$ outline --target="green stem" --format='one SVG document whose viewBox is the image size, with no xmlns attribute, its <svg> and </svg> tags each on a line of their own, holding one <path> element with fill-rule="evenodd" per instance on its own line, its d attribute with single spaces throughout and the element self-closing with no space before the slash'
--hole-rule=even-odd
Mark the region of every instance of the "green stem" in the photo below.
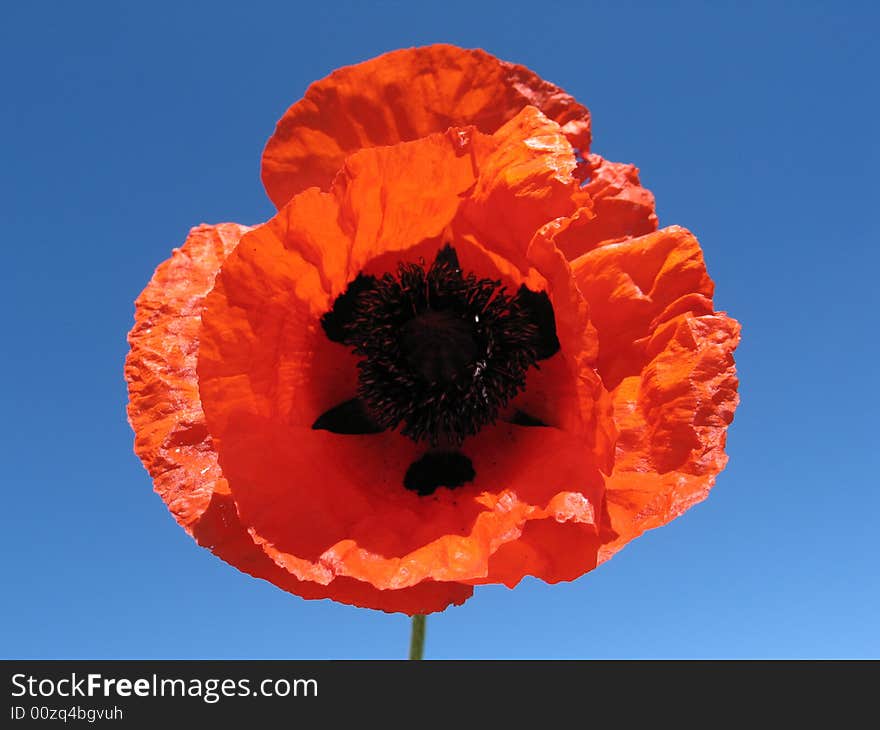
<svg viewBox="0 0 880 730">
<path fill-rule="evenodd" d="M 426 616 L 417 614 L 412 617 L 412 626 L 410 647 L 409 660 L 419 660 L 423 659 L 426 628 Z"/>
</svg>

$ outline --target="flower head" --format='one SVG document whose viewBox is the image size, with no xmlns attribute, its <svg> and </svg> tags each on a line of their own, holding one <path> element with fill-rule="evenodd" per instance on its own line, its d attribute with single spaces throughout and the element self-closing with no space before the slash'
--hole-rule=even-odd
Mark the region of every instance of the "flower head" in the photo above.
<svg viewBox="0 0 880 730">
<path fill-rule="evenodd" d="M 262 226 L 200 226 L 157 272 L 139 299 L 126 369 L 135 447 L 178 523 L 225 561 L 298 595 L 411 614 L 437 611 L 467 599 L 479 583 L 515 584 L 528 574 L 554 583 L 583 575 L 647 529 L 664 524 L 705 497 L 725 463 L 724 439 L 738 399 L 733 359 L 739 324 L 713 308 L 711 285 L 696 238 L 678 226 L 658 230 L 652 195 L 640 186 L 637 169 L 590 155 L 589 114 L 566 93 L 524 69 L 478 51 L 435 46 L 395 52 L 337 72 L 315 84 L 282 118 L 263 155 L 263 181 L 279 212 Z"/>
</svg>

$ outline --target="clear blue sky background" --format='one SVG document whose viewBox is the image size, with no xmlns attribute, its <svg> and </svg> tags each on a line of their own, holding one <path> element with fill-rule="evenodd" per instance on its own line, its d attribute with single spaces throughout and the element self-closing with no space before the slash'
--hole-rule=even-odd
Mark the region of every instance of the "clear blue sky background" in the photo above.
<svg viewBox="0 0 880 730">
<path fill-rule="evenodd" d="M 743 322 L 745 338 L 738 352 L 742 402 L 729 436 L 730 464 L 709 499 L 666 528 L 647 534 L 603 567 L 573 583 L 551 586 L 529 579 L 516 589 L 482 587 L 466 606 L 429 618 L 427 654 L 439 657 L 878 657 L 878 334 L 878 115 L 876 31 L 880 16 L 870 3 L 615 3 L 337 2 L 26 2 L 5 4 L 0 30 L 2 267 L 0 277 L 3 402 L 0 436 L 2 459 L 0 653 L 9 658 L 265 658 L 402 657 L 408 640 L 408 619 L 324 602 L 307 602 L 237 572 L 194 544 L 170 517 L 131 448 L 122 367 L 135 299 L 155 268 L 198 222 L 260 222 L 273 212 L 258 179 L 260 151 L 277 118 L 314 81 L 336 68 L 395 48 L 441 41 L 480 48 L 530 67 L 575 95 L 593 111 L 595 152 L 640 165 L 643 181 L 657 196 L 661 224 L 684 224 L 700 236 L 717 289 L 717 305 Z"/>
</svg>

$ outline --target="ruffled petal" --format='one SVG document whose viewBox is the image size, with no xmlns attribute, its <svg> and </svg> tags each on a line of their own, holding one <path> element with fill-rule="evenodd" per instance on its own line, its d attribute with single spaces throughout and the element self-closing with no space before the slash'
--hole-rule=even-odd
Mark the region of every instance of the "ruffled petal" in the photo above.
<svg viewBox="0 0 880 730">
<path fill-rule="evenodd" d="M 392 612 L 430 613 L 464 601 L 473 593 L 470 586 L 452 583 L 441 584 L 430 581 L 400 591 L 380 591 L 370 584 L 342 577 L 327 585 L 297 579 L 268 558 L 242 525 L 218 463 L 214 445 L 208 433 L 198 393 L 196 366 L 204 297 L 211 288 L 218 268 L 249 228 L 235 224 L 194 227 L 183 246 L 160 266 L 136 303 L 135 325 L 129 335 L 130 351 L 124 370 L 129 387 L 129 420 L 135 432 L 135 450 L 152 477 L 155 488 L 177 521 L 204 547 L 243 572 L 268 581 L 289 592 L 310 599 L 331 598 L 340 602 Z"/>
<path fill-rule="evenodd" d="M 607 481 L 607 504 L 611 527 L 619 536 L 603 546 L 600 557 L 604 561 L 645 530 L 664 525 L 706 497 L 728 460 L 724 451 L 727 430 L 738 402 L 736 374 L 733 353 L 739 341 L 740 327 L 736 321 L 722 314 L 695 316 L 687 312 L 657 328 L 644 345 L 649 360 L 640 373 L 624 379 L 613 392 L 615 415 L 619 433 L 614 471 Z"/>
<path fill-rule="evenodd" d="M 461 129 L 451 128 L 447 132 L 429 135 L 417 141 L 359 151 L 347 159 L 331 190 L 339 202 L 340 218 L 351 239 L 347 276 L 351 280 L 373 260 L 384 254 L 395 254 L 412 248 L 423 241 L 435 238 L 446 230 L 457 215 L 462 201 L 477 181 L 478 171 L 472 147 L 472 137 L 479 135 L 470 128 Z"/>
<path fill-rule="evenodd" d="M 576 259 L 572 265 L 577 284 L 590 306 L 590 316 L 598 331 L 599 349 L 597 368 L 607 388 L 612 388 L 625 376 L 639 371 L 644 361 L 644 349 L 640 340 L 665 318 L 687 311 L 703 314 L 712 312 L 713 283 L 707 274 L 701 248 L 695 237 L 683 228 L 673 226 L 639 238 L 601 246 Z"/>
<path fill-rule="evenodd" d="M 310 429 L 318 415 L 355 395 L 355 360 L 344 347 L 328 340 L 318 321 L 354 278 L 378 258 L 391 256 L 395 267 L 404 251 L 437 238 L 456 214 L 462 192 L 474 185 L 475 173 L 470 155 L 462 151 L 456 131 L 394 146 L 364 150 L 350 157 L 331 192 L 325 193 L 313 188 L 299 195 L 266 224 L 252 231 L 225 264 L 206 308 L 199 367 L 202 401 L 218 404 L 214 413 L 206 406 L 213 434 L 224 433 L 229 415 L 236 410 Z M 427 175 L 436 175 L 437 185 L 428 187 L 421 184 Z M 216 316 L 210 301 L 217 301 Z"/>
<path fill-rule="evenodd" d="M 356 65 L 342 68 L 310 86 L 303 99 L 290 107 L 279 122 L 263 153 L 262 176 L 268 195 L 279 209 L 299 191 L 314 186 L 327 190 L 346 157 L 360 149 L 410 141 L 457 126 L 472 126 L 489 135 L 530 104 L 558 123 L 572 144 L 586 155 L 590 145 L 590 118 L 587 110 L 561 89 L 543 80 L 523 66 L 504 62 L 480 50 L 468 50 L 449 45 L 438 45 L 394 51 Z"/>
<path fill-rule="evenodd" d="M 658 224 L 653 193 L 641 186 L 637 168 L 632 165 L 607 161 L 597 155 L 588 155 L 586 162 L 587 180 L 572 198 L 579 208 L 578 212 L 566 220 L 555 236 L 555 243 L 571 261 L 597 246 L 647 234 L 656 230 Z"/>
<path fill-rule="evenodd" d="M 542 273 L 547 282 L 547 290 L 553 304 L 561 350 L 559 354 L 541 365 L 540 369 L 530 371 L 525 392 L 515 401 L 514 407 L 577 435 L 583 440 L 582 448 L 590 449 L 601 469 L 608 474 L 613 462 L 615 431 L 610 396 L 596 370 L 599 353 L 599 336 L 591 317 L 589 304 L 577 285 L 571 266 L 553 240 L 559 224 L 558 219 L 543 226 L 532 239 L 526 253 L 527 262 Z"/>
<path fill-rule="evenodd" d="M 512 589 L 523 577 L 532 576 L 551 584 L 575 580 L 596 567 L 602 547 L 616 536 L 605 521 L 597 527 L 576 522 L 545 518 L 528 522 L 517 539 L 503 544 L 490 559 L 488 576 L 484 579 L 473 581 L 474 585 L 496 583 L 502 583 Z M 579 500 L 577 493 L 560 498 Z"/>
<path fill-rule="evenodd" d="M 411 587 L 397 590 L 379 590 L 369 583 L 345 577 L 337 577 L 326 585 L 309 580 L 300 580 L 271 559 L 254 541 L 240 522 L 234 502 L 230 494 L 219 489 L 214 494 L 208 509 L 196 525 L 193 534 L 198 544 L 211 550 L 215 555 L 251 576 L 265 580 L 288 592 L 309 600 L 329 599 L 352 606 L 413 615 L 442 611 L 451 605 L 460 605 L 473 595 L 473 587 L 461 583 L 425 581 Z"/>
<path fill-rule="evenodd" d="M 342 575 L 373 583 L 378 588 L 404 588 L 425 580 L 454 581 L 486 577 L 489 557 L 505 542 L 514 539 L 528 520 L 557 518 L 553 501 L 560 493 L 579 492 L 589 504 L 592 516 L 602 503 L 602 480 L 589 452 L 578 440 L 555 428 L 531 429 L 502 424 L 484 431 L 466 444 L 479 475 L 476 483 L 454 491 L 444 489 L 428 500 L 402 488 L 404 472 L 419 455 L 418 445 L 396 433 L 345 436 L 311 429 L 311 423 L 331 404 L 329 382 L 354 389 L 355 365 L 329 353 L 345 354 L 345 348 L 325 339 L 317 318 L 329 307 L 329 296 L 321 287 L 322 276 L 297 248 L 309 236 L 279 239 L 290 228 L 283 211 L 274 221 L 249 233 L 225 264 L 206 306 L 199 362 L 200 389 L 207 416 L 240 515 L 255 541 L 280 565 L 300 579 L 327 584 Z M 585 566 L 595 559 L 595 554 L 580 557 Z M 582 514 L 577 520 L 592 525 Z"/>
<path fill-rule="evenodd" d="M 125 364 L 125 375 L 129 389 L 128 417 L 135 434 L 135 450 L 154 480 L 154 487 L 180 525 L 190 532 L 208 507 L 220 473 L 199 400 L 196 368 L 201 308 L 221 263 L 237 244 L 247 227 L 230 223 L 213 226 L 203 225 L 192 229 L 183 246 L 174 250 L 172 257 L 159 266 L 148 285 L 136 301 L 135 324 L 128 336 L 130 351 Z"/>
<path fill-rule="evenodd" d="M 545 520 L 579 525 L 586 539 L 575 554 L 545 549 L 549 557 L 544 564 L 522 565 L 539 577 L 559 581 L 563 566 L 579 565 L 582 573 L 594 566 L 600 541 L 595 538 L 603 496 L 603 481 L 588 452 L 572 437 L 554 428 L 525 428 L 502 423 L 484 430 L 465 445 L 463 452 L 471 457 L 477 476 L 474 482 L 453 490 L 441 488 L 430 497 L 421 497 L 402 488 L 402 477 L 417 451 L 398 434 L 371 436 L 344 436 L 284 427 L 238 413 L 221 439 L 220 454 L 242 521 L 249 525 L 251 535 L 276 563 L 298 578 L 328 584 L 343 576 L 369 582 L 377 588 L 397 590 L 427 581 L 505 582 L 512 586 L 528 573 L 514 574 L 508 565 L 496 576 L 490 570 L 490 559 L 503 545 L 519 538 L 528 522 Z"/>
<path fill-rule="evenodd" d="M 589 302 L 599 337 L 598 371 L 613 395 L 615 424 L 618 431 L 614 468 L 605 485 L 610 528 L 619 535 L 601 549 L 600 558 L 604 560 L 647 529 L 663 525 L 706 497 L 727 460 L 724 451 L 727 427 L 731 423 L 738 398 L 733 352 L 739 340 L 740 324 L 722 313 L 715 313 L 711 298 L 713 285 L 706 271 L 700 246 L 691 233 L 679 227 L 670 227 L 637 239 L 601 246 L 578 258 L 572 265 L 577 283 Z"/>
<path fill-rule="evenodd" d="M 535 233 L 547 222 L 575 212 L 573 196 L 578 189 L 574 173 L 577 165 L 573 148 L 558 125 L 534 107 L 528 106 L 490 137 L 479 137 L 474 140 L 475 153 L 480 173 L 477 185 L 463 207 L 462 217 L 473 233 L 489 247 L 515 262 L 520 261 Z"/>
</svg>

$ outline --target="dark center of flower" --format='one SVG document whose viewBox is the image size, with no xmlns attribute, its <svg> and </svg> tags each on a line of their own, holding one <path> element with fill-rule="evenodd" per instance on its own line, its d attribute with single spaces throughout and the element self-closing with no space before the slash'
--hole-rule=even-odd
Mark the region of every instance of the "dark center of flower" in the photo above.
<svg viewBox="0 0 880 730">
<path fill-rule="evenodd" d="M 473 478 L 470 460 L 455 451 L 465 439 L 496 420 L 502 408 L 525 387 L 527 369 L 560 350 L 552 306 L 546 294 L 523 287 L 510 296 L 500 282 L 462 273 L 455 250 L 446 244 L 431 265 L 401 263 L 397 271 L 379 277 L 359 275 L 320 320 L 328 339 L 347 345 L 360 357 L 357 398 L 332 408 L 320 416 L 313 427 L 340 433 L 368 433 L 399 428 L 403 435 L 444 449 L 442 457 L 422 458 L 408 473 L 404 485 L 420 493 L 432 493 L 437 486 L 457 486 Z"/>
<path fill-rule="evenodd" d="M 476 360 L 479 350 L 473 325 L 449 309 L 440 311 L 429 310 L 413 318 L 401 327 L 399 341 L 402 354 L 406 363 L 428 383 L 450 384 L 462 373 L 467 374 L 470 365 Z"/>
</svg>

